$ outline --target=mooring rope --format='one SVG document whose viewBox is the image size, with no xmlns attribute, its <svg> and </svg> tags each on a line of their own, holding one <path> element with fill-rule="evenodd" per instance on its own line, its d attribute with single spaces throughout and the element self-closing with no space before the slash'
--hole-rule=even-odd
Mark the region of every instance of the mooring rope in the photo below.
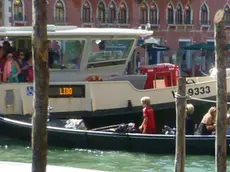
<svg viewBox="0 0 230 172">
<path fill-rule="evenodd" d="M 183 96 L 175 92 L 174 97 L 175 95 L 175 99 L 187 99 L 189 97 L 187 95 Z"/>
<path fill-rule="evenodd" d="M 177 93 L 175 93 L 175 99 L 183 99 L 187 98 L 187 100 L 195 100 L 204 102 L 213 103 L 217 103 L 217 101 L 213 100 L 204 99 L 200 98 L 196 98 L 188 95 L 184 96 L 182 96 Z M 227 102 L 228 105 L 230 105 L 230 102 Z"/>
<path fill-rule="evenodd" d="M 192 97 L 191 96 L 187 96 L 189 97 L 189 99 L 200 101 L 212 103 L 217 103 L 217 101 L 213 100 L 204 99 Z M 228 105 L 230 105 L 230 102 L 227 102 Z"/>
</svg>

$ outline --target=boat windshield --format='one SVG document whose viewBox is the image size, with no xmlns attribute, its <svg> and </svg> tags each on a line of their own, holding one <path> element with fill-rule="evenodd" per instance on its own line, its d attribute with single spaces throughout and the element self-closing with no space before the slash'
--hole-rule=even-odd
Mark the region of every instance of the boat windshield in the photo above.
<svg viewBox="0 0 230 172">
<path fill-rule="evenodd" d="M 51 50 L 53 59 L 53 63 L 52 68 L 55 68 L 60 69 L 61 65 L 65 68 L 68 69 L 80 69 L 80 64 L 82 59 L 84 47 L 85 45 L 85 40 L 51 40 L 50 45 Z"/>
<path fill-rule="evenodd" d="M 91 49 L 90 54 L 88 60 L 88 68 L 91 68 L 109 66 L 116 65 L 125 64 L 128 57 L 129 57 L 132 47 L 134 43 L 134 39 L 123 39 L 121 40 L 92 40 Z"/>
</svg>

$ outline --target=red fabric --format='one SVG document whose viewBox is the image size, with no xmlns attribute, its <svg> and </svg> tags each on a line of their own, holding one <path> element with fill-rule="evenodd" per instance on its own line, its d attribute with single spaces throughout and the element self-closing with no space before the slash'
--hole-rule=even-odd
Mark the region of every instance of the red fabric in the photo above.
<svg viewBox="0 0 230 172">
<path fill-rule="evenodd" d="M 7 60 L 3 57 L 1 58 L 0 59 L 0 69 L 2 73 L 0 75 L 0 81 L 3 81 L 3 74 L 6 61 Z"/>
<path fill-rule="evenodd" d="M 143 111 L 143 115 L 144 119 L 146 116 L 148 119 L 146 124 L 144 124 L 144 128 L 143 132 L 144 130 L 146 134 L 154 134 L 156 133 L 156 129 L 155 116 L 153 109 L 149 106 L 148 106 L 144 108 Z"/>
<path fill-rule="evenodd" d="M 3 72 L 6 61 L 6 59 L 2 57 L 0 60 L 0 68 L 2 72 Z"/>
<path fill-rule="evenodd" d="M 154 128 L 150 129 L 143 130 L 143 134 L 156 134 L 156 129 Z"/>
<path fill-rule="evenodd" d="M 27 81 L 29 82 L 33 82 L 34 79 L 33 74 L 33 68 L 31 67 L 30 66 L 27 72 Z"/>
</svg>

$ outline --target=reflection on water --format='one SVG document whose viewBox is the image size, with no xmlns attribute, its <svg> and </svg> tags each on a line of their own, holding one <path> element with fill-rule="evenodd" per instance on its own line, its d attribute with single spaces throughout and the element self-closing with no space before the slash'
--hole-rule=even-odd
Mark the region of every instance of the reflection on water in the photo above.
<svg viewBox="0 0 230 172">
<path fill-rule="evenodd" d="M 159 155 L 155 156 L 153 155 L 132 153 L 113 151 L 85 150 L 87 149 L 65 149 L 54 147 L 50 147 L 48 153 L 48 163 L 54 165 L 61 165 L 73 167 L 93 169 L 110 171 L 119 172 L 126 172 L 130 171 L 135 172 L 161 172 L 165 171 L 169 172 L 173 171 L 174 160 L 174 156 L 163 155 Z M 0 160 L 3 161 L 29 162 L 31 162 L 31 147 L 26 143 L 21 142 L 13 140 L 2 138 L 0 142 Z M 186 172 L 214 172 L 214 156 L 188 156 L 186 160 Z"/>
</svg>

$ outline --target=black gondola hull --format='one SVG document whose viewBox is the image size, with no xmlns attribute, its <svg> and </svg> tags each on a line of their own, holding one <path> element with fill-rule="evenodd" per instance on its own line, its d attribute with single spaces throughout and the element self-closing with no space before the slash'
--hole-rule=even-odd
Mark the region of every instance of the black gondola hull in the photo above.
<svg viewBox="0 0 230 172">
<path fill-rule="evenodd" d="M 134 152 L 139 152 L 155 154 L 175 154 L 175 136 L 169 135 L 150 135 L 129 133 L 125 134 L 108 132 L 76 130 L 47 126 L 48 136 L 48 142 L 49 146 L 57 146 L 73 148 L 93 149 L 108 150 L 114 150 Z M 31 131 L 32 125 L 29 123 L 9 119 L 0 117 L 0 134 L 6 136 L 23 140 L 31 141 Z M 186 136 L 186 154 L 203 155 L 214 155 L 215 151 L 215 136 Z M 227 153 L 230 154 L 229 144 L 230 146 L 230 136 L 227 136 Z"/>
</svg>

